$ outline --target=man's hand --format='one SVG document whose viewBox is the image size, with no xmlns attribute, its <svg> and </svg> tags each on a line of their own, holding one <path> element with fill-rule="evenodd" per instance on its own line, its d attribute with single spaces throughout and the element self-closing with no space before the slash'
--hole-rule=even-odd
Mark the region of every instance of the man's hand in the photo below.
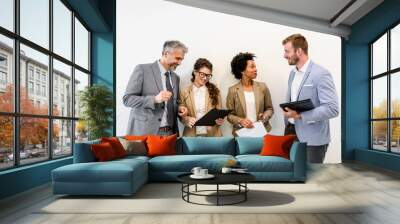
<svg viewBox="0 0 400 224">
<path fill-rule="evenodd" d="M 183 117 L 187 116 L 188 112 L 188 111 L 187 107 L 183 106 L 179 106 L 178 111 L 178 116 Z"/>
<path fill-rule="evenodd" d="M 186 126 L 190 127 L 191 129 L 193 126 L 196 122 L 196 118 L 188 116 L 185 116 L 183 119 L 184 122 Z"/>
<path fill-rule="evenodd" d="M 254 126 L 252 121 L 246 118 L 242 119 L 240 119 L 239 122 L 241 125 L 242 126 L 245 128 L 253 128 Z"/>
<path fill-rule="evenodd" d="M 157 95 L 155 97 L 155 102 L 158 103 L 166 102 L 171 98 L 172 94 L 171 92 L 164 90 L 162 91 Z"/>
<path fill-rule="evenodd" d="M 224 123 L 224 119 L 223 118 L 219 118 L 215 120 L 216 124 L 220 126 Z"/>
<path fill-rule="evenodd" d="M 288 118 L 294 118 L 296 120 L 301 119 L 301 114 L 294 110 L 289 109 L 291 108 L 285 107 L 285 110 L 282 112 L 284 112 L 284 116 Z"/>
</svg>

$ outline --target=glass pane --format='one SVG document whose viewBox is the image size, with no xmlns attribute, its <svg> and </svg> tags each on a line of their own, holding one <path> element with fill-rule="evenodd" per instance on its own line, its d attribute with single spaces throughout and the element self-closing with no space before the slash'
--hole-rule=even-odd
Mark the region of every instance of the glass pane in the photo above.
<svg viewBox="0 0 400 224">
<path fill-rule="evenodd" d="M 400 118 L 400 76 L 400 72 L 393 74 L 391 76 L 391 116 L 394 117 Z"/>
<path fill-rule="evenodd" d="M 48 56 L 21 44 L 20 74 L 20 80 L 21 84 L 20 91 L 20 107 L 21 113 L 30 114 L 34 114 L 47 115 L 48 113 L 49 100 L 48 87 L 48 63 L 49 59 Z"/>
<path fill-rule="evenodd" d="M 72 117 L 72 85 L 71 67 L 59 61 L 54 59 L 53 62 L 53 115 L 67 117 Z"/>
<path fill-rule="evenodd" d="M 79 142 L 83 142 L 88 141 L 88 130 L 86 122 L 83 120 L 77 120 L 79 121 L 75 121 L 75 143 Z"/>
<path fill-rule="evenodd" d="M 86 29 L 76 17 L 75 19 L 75 63 L 83 67 L 84 68 L 89 69 L 89 33 Z"/>
<path fill-rule="evenodd" d="M 14 112 L 14 89 L 13 56 L 13 40 L 6 37 L 0 34 L 0 112 Z"/>
<path fill-rule="evenodd" d="M 373 149 L 385 151 L 387 151 L 387 121 L 373 121 L 372 124 L 372 128 L 373 136 L 372 134 L 373 144 Z"/>
<path fill-rule="evenodd" d="M 85 88 L 85 87 L 89 85 L 89 75 L 80 71 L 80 70 L 75 69 L 75 117 L 80 117 L 81 112 L 80 101 L 80 94 Z"/>
<path fill-rule="evenodd" d="M 391 147 L 391 151 L 393 152 L 400 153 L 400 120 L 393 120 L 395 121 L 391 121 L 392 126 L 391 129 L 391 142 L 392 140 Z"/>
<path fill-rule="evenodd" d="M 72 14 L 70 10 L 59 0 L 53 0 L 53 18 L 54 16 L 53 25 L 53 51 L 69 60 L 72 60 L 71 55 L 72 46 L 71 42 L 72 34 L 72 26 L 71 22 Z"/>
<path fill-rule="evenodd" d="M 13 4 L 14 1 L 12 0 L 1 0 L 0 3 L 0 10 L 1 8 L 0 17 L 0 26 L 7 29 L 11 31 L 14 31 L 13 26 L 14 9 Z"/>
<path fill-rule="evenodd" d="M 387 118 L 387 77 L 385 76 L 386 77 L 382 77 L 373 80 L 373 91 L 372 95 L 373 99 L 372 98 L 373 104 L 373 113 L 372 118 Z"/>
<path fill-rule="evenodd" d="M 53 157 L 59 157 L 72 154 L 72 121 L 70 120 L 53 120 Z"/>
<path fill-rule="evenodd" d="M 391 30 L 391 69 L 394 69 L 400 67 L 400 24 Z"/>
<path fill-rule="evenodd" d="M 9 116 L 0 116 L 0 166 L 0 170 L 3 169 L 7 168 L 12 167 L 14 163 L 13 148 L 13 118 Z"/>
<path fill-rule="evenodd" d="M 49 159 L 48 146 L 48 119 L 23 117 L 20 120 L 20 164 L 25 164 L 37 162 L 43 160 Z"/>
<path fill-rule="evenodd" d="M 373 65 L 373 76 L 387 71 L 387 33 L 380 38 L 372 45 L 373 51 L 372 56 L 373 62 L 372 67 Z"/>
<path fill-rule="evenodd" d="M 22 36 L 39 45 L 45 48 L 48 48 L 49 42 L 49 0 L 20 0 L 20 32 Z"/>
</svg>

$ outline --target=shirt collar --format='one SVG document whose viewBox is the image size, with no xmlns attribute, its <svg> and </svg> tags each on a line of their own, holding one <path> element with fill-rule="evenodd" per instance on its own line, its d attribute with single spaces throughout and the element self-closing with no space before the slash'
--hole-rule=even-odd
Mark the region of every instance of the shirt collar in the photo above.
<svg viewBox="0 0 400 224">
<path fill-rule="evenodd" d="M 310 63 L 310 59 L 308 59 L 304 65 L 299 69 L 301 70 L 297 70 L 297 68 L 295 65 L 294 71 L 297 72 L 305 73 L 307 70 Z"/>
<path fill-rule="evenodd" d="M 193 83 L 193 91 L 197 91 L 195 92 L 200 91 L 205 91 L 206 90 L 206 86 L 196 87 Z"/>
<path fill-rule="evenodd" d="M 161 74 L 165 74 L 167 71 L 164 67 L 160 62 L 158 59 L 157 61 Z"/>
</svg>

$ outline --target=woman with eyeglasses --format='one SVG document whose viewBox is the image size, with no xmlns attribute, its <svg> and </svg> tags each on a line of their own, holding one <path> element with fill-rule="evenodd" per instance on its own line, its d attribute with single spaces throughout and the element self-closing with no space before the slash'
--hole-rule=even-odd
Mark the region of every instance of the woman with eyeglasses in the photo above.
<svg viewBox="0 0 400 224">
<path fill-rule="evenodd" d="M 215 137 L 222 136 L 220 128 L 224 121 L 224 119 L 216 119 L 216 126 L 194 126 L 195 122 L 213 108 L 221 109 L 222 105 L 220 91 L 210 80 L 212 77 L 212 65 L 206 58 L 200 58 L 195 62 L 190 85 L 182 89 L 180 93 L 180 107 L 187 107 L 187 114 L 180 119 L 185 126 L 183 132 L 183 136 L 192 136 Z"/>
<path fill-rule="evenodd" d="M 255 121 L 262 121 L 267 131 L 272 130 L 269 121 L 273 114 L 273 109 L 270 91 L 264 82 L 258 82 L 253 80 L 257 77 L 257 68 L 254 60 L 255 55 L 251 53 L 240 53 L 234 57 L 231 62 L 231 71 L 235 78 L 239 80 L 239 82 L 229 88 L 226 104 L 228 109 L 234 110 L 228 116 L 228 120 L 233 126 L 233 135 L 236 136 L 236 130 L 243 128 L 252 128 Z"/>
</svg>

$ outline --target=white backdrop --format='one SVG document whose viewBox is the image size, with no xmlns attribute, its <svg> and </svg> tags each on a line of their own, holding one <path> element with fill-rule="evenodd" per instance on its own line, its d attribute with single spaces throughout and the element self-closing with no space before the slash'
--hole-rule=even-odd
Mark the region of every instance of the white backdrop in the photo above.
<svg viewBox="0 0 400 224">
<path fill-rule="evenodd" d="M 191 7 L 160 0 L 135 1 L 127 0 L 117 0 L 117 88 L 117 135 L 125 135 L 130 108 L 125 107 L 122 102 L 122 97 L 131 74 L 136 64 L 150 63 L 160 58 L 163 44 L 165 40 L 178 39 L 188 46 L 189 50 L 182 64 L 176 71 L 181 78 L 181 86 L 187 86 L 190 82 L 191 72 L 196 58 L 204 57 L 210 60 L 214 65 L 212 82 L 220 88 L 224 106 L 228 88 L 237 82 L 230 72 L 230 62 L 234 55 L 240 52 L 250 52 L 255 53 L 258 72 L 257 80 L 265 82 L 270 89 L 275 112 L 271 121 L 272 129 L 271 134 L 282 135 L 284 128 L 283 116 L 278 104 L 285 101 L 289 72 L 293 69 L 283 57 L 283 48 L 281 43 L 284 38 L 295 33 L 300 33 L 307 38 L 309 45 L 309 55 L 311 59 L 329 70 L 333 76 L 340 101 L 341 85 L 341 41 L 339 37 L 265 22 Z M 325 159 L 326 163 L 336 163 L 341 162 L 341 120 L 340 116 L 330 121 L 332 141 Z M 226 121 L 222 128 L 223 134 L 231 137 L 231 125 Z"/>
</svg>

